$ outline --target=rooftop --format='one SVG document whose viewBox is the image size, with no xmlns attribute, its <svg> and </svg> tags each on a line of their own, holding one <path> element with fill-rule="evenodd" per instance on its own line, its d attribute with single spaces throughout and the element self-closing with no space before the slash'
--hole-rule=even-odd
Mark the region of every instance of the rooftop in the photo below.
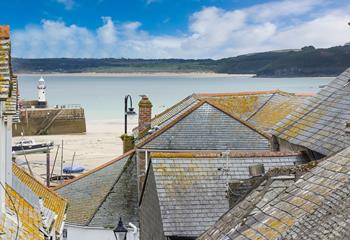
<svg viewBox="0 0 350 240">
<path fill-rule="evenodd" d="M 182 118 L 194 109 L 198 107 L 201 103 L 205 102 L 244 122 L 254 128 L 266 133 L 267 130 L 296 108 L 302 102 L 310 96 L 309 94 L 293 94 L 284 92 L 277 90 L 271 91 L 244 92 L 230 93 L 205 93 L 193 94 L 161 113 L 152 118 L 151 127 L 156 127 L 159 129 L 165 128 Z M 145 133 L 138 133 L 136 128 L 134 132 L 138 137 L 138 142 L 143 142 L 145 138 L 150 136 Z"/>
<path fill-rule="evenodd" d="M 198 236 L 210 226 L 215 223 L 222 214 L 229 210 L 229 203 L 226 192 L 227 188 L 227 182 L 236 181 L 250 178 L 249 171 L 249 166 L 259 163 L 264 163 L 266 170 L 276 166 L 289 166 L 303 162 L 304 158 L 302 154 L 293 152 L 289 153 L 264 152 L 254 153 L 242 153 L 232 152 L 225 156 L 221 155 L 216 152 L 201 152 L 165 153 L 160 152 L 151 154 L 151 166 L 148 174 L 154 174 L 157 193 L 159 200 L 164 232 L 166 236 L 173 236 L 194 237 Z"/>
<path fill-rule="evenodd" d="M 24 170 L 17 166 L 18 165 L 13 164 L 13 174 L 35 194 L 39 198 L 43 199 L 44 206 L 56 214 L 57 217 L 55 221 L 55 228 L 57 232 L 61 230 L 65 215 L 67 206 L 67 201 L 55 192 L 47 187 L 30 175 Z"/>
<path fill-rule="evenodd" d="M 15 239 L 16 235 L 19 239 L 29 239 L 44 240 L 44 234 L 39 230 L 43 228 L 41 215 L 39 210 L 35 208 L 29 203 L 20 195 L 9 186 L 7 184 L 6 189 L 6 214 L 0 213 L 0 237 L 2 240 L 2 233 L 8 239 Z M 17 213 L 19 222 L 17 222 Z"/>
<path fill-rule="evenodd" d="M 350 118 L 350 89 L 349 85 L 350 77 L 350 68 L 349 68 L 325 87 L 314 97 L 309 98 L 307 101 L 281 121 L 274 127 L 271 133 L 276 136 L 296 145 L 300 145 L 326 156 L 336 153 L 349 146 L 350 139 L 346 131 L 346 123 Z"/>
<path fill-rule="evenodd" d="M 137 143 L 137 146 L 149 149 L 199 149 L 203 150 L 208 149 L 213 149 L 247 150 L 268 150 L 270 147 L 269 139 L 270 135 L 260 129 L 245 121 L 240 119 L 238 116 L 226 111 L 226 110 L 211 103 L 206 100 L 201 100 L 183 113 L 175 118 L 164 127 L 145 137 Z"/>
<path fill-rule="evenodd" d="M 115 159 L 88 172 L 69 182 L 55 188 L 57 192 L 68 200 L 67 222 L 72 224 L 96 227 L 113 228 L 121 216 L 125 222 L 132 222 L 137 225 L 138 224 L 137 209 L 137 192 L 136 167 L 134 159 L 134 151 L 131 151 Z"/>
<path fill-rule="evenodd" d="M 206 234 L 202 239 L 349 239 L 349 207 L 350 187 L 349 183 L 350 163 L 350 147 L 318 163 L 318 165 L 300 177 L 294 184 L 283 191 L 273 200 L 240 217 L 239 221 L 235 221 L 236 216 L 233 210 L 227 214 L 210 230 Z M 250 201 L 248 197 L 245 201 Z M 228 220 L 226 223 L 224 219 Z"/>
</svg>

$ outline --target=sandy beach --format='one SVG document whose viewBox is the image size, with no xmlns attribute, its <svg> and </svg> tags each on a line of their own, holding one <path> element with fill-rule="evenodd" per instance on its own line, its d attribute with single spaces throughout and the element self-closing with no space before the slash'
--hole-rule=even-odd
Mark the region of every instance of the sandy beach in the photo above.
<svg viewBox="0 0 350 240">
<path fill-rule="evenodd" d="M 54 174 L 60 174 L 61 168 L 61 148 L 58 152 L 56 164 L 53 166 L 58 146 L 63 140 L 64 146 L 63 163 L 63 167 L 71 166 L 74 153 L 75 151 L 74 166 L 81 166 L 85 168 L 85 172 L 94 168 L 122 154 L 122 142 L 120 138 L 124 130 L 124 126 L 122 121 L 113 120 L 99 121 L 87 121 L 87 134 L 53 135 L 24 137 L 27 138 L 33 139 L 37 142 L 45 142 L 54 141 L 55 145 L 55 148 L 51 150 L 50 156 L 51 160 L 51 170 L 54 166 Z M 30 166 L 35 176 L 44 180 L 46 175 L 46 154 L 42 153 L 40 154 L 31 154 L 26 156 L 30 164 Z M 25 158 L 22 154 L 21 156 L 17 156 L 18 162 L 24 162 Z M 12 138 L 14 143 L 22 138 L 21 137 Z M 136 124 L 134 123 L 129 124 L 129 129 L 132 129 Z"/>
</svg>

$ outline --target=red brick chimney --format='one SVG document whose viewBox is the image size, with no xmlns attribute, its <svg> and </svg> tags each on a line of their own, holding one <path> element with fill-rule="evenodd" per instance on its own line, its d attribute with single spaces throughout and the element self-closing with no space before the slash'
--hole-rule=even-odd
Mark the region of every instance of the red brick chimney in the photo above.
<svg viewBox="0 0 350 240">
<path fill-rule="evenodd" d="M 151 126 L 152 108 L 152 104 L 148 97 L 145 95 L 141 95 L 142 98 L 139 103 L 139 118 L 138 127 L 139 133 L 145 130 L 150 128 Z"/>
</svg>

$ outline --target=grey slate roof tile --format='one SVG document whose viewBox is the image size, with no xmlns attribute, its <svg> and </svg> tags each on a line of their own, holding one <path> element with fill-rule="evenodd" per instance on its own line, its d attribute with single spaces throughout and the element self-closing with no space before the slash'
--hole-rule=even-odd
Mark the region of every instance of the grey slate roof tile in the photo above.
<svg viewBox="0 0 350 240">
<path fill-rule="evenodd" d="M 236 218 L 231 214 L 224 214 L 219 221 L 204 234 L 199 239 L 259 239 L 258 235 L 252 233 L 257 231 L 266 238 L 271 239 L 316 239 L 320 240 L 337 239 L 350 239 L 350 184 L 349 180 L 350 174 L 350 146 L 348 148 L 339 153 L 324 160 L 309 172 L 302 176 L 296 183 L 282 191 L 274 200 L 267 203 L 256 211 L 246 217 L 246 220 Z M 240 203 L 235 207 L 228 212 L 235 212 Z M 252 197 L 248 196 L 244 201 Z M 258 187 L 255 191 L 260 191 Z M 274 233 L 278 229 L 278 234 Z"/>
<path fill-rule="evenodd" d="M 159 130 L 164 128 L 197 104 L 201 101 L 209 101 L 213 104 L 235 115 L 245 121 L 264 130 L 268 130 L 280 120 L 293 110 L 310 96 L 304 96 L 291 94 L 276 90 L 277 91 L 231 93 L 223 94 L 193 94 L 153 118 L 151 122 L 151 127 L 157 126 Z M 143 141 L 148 135 L 142 136 L 139 135 L 137 128 L 135 128 L 134 133 L 137 144 Z"/>
<path fill-rule="evenodd" d="M 136 176 L 135 178 L 136 171 L 135 160 L 132 152 L 93 170 L 82 177 L 55 190 L 68 201 L 67 222 L 73 224 L 100 227 L 113 227 L 117 224 L 118 217 L 122 216 L 124 221 L 130 221 L 137 225 L 138 224 L 137 215 L 137 190 Z"/>
<path fill-rule="evenodd" d="M 324 155 L 328 155 L 333 154 L 343 149 L 348 146 L 350 138 L 345 134 L 345 124 L 350 118 L 350 88 L 343 86 L 348 82 L 350 74 L 350 69 L 347 70 L 330 83 L 327 87 L 323 89 L 314 97 L 310 98 L 302 105 L 275 126 L 271 132 L 274 135 L 285 140 L 297 145 L 300 145 Z"/>
<path fill-rule="evenodd" d="M 236 150 L 266 150 L 270 148 L 268 139 L 264 136 L 233 118 L 227 114 L 207 103 L 205 103 L 185 117 L 176 124 L 168 129 L 160 135 L 143 146 L 144 148 L 151 149 L 163 149 L 180 150 L 189 149 L 198 150 L 213 149 L 223 150 L 227 149 Z"/>
<path fill-rule="evenodd" d="M 304 158 L 300 155 L 287 156 L 278 156 L 278 154 L 274 156 L 236 157 L 230 156 L 227 162 L 226 158 L 218 157 L 166 157 L 154 156 L 151 161 L 154 174 L 165 236 L 181 236 L 194 237 L 198 236 L 210 226 L 224 213 L 229 209 L 228 200 L 225 192 L 227 189 L 227 181 L 249 178 L 248 166 L 257 162 L 265 164 L 265 168 L 267 169 L 286 164 L 291 165 L 302 162 Z M 229 170 L 227 175 L 218 169 L 227 167 L 228 165 Z M 274 187 L 281 188 L 278 184 Z"/>
</svg>

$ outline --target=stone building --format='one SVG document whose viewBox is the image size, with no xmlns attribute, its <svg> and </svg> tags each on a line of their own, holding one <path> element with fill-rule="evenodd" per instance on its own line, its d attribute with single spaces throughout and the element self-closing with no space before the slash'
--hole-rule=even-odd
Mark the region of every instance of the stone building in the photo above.
<svg viewBox="0 0 350 240">
<path fill-rule="evenodd" d="M 8 26 L 0 26 L 0 131 L 0 232 L 0 238 L 9 240 L 22 239 L 61 239 L 67 202 L 56 193 L 46 187 L 31 175 L 13 163 L 12 158 L 12 124 L 18 122 L 19 118 L 18 113 L 18 102 L 17 77 L 13 75 L 11 64 L 11 53 L 10 30 Z"/>
<path fill-rule="evenodd" d="M 226 213 L 230 209 L 228 193 L 237 189 L 235 188 L 229 188 L 228 183 L 232 182 L 237 184 L 253 178 L 249 172 L 249 167 L 258 164 L 264 164 L 265 169 L 268 170 L 277 166 L 292 166 L 306 162 L 302 153 L 288 152 L 229 152 L 226 156 L 215 152 L 197 152 L 184 152 L 168 153 L 160 152 L 151 154 L 151 161 L 146 177 L 145 184 L 140 201 L 140 216 L 141 238 L 150 240 L 173 239 L 194 239 L 216 222 L 222 214 Z"/>
<path fill-rule="evenodd" d="M 135 144 L 138 172 L 141 239 L 193 239 L 197 237 L 219 218 L 219 216 L 229 210 L 229 201 L 227 197 L 227 181 L 239 181 L 250 178 L 248 172 L 249 166 L 260 164 L 266 164 L 266 168 L 297 164 L 308 160 L 297 153 L 276 152 L 272 136 L 268 131 L 272 126 L 292 111 L 309 96 L 285 93 L 280 91 L 265 91 L 263 92 L 252 92 L 217 94 L 193 94 L 162 113 L 151 118 L 151 104 L 147 105 L 148 109 L 138 111 L 149 114 L 140 116 L 139 128 L 134 129 Z M 212 205 L 198 209 L 202 202 L 211 202 Z M 201 183 L 206 187 L 208 191 L 197 192 L 200 188 Z M 201 168 L 204 175 L 197 179 L 195 175 L 200 173 Z M 229 172 L 226 177 L 219 167 Z M 211 193 L 214 189 L 218 189 L 216 197 Z M 215 181 L 211 178 L 213 174 L 220 179 Z M 149 102 L 149 98 L 144 97 L 141 101 Z M 233 156 L 225 159 L 224 154 Z M 203 165 L 207 160 L 210 167 Z M 229 167 L 225 169 L 225 161 Z M 141 108 L 146 104 L 139 104 Z M 221 206 L 219 210 L 214 209 Z"/>
<path fill-rule="evenodd" d="M 67 199 L 68 203 L 67 215 L 65 228 L 66 238 L 68 240 L 85 239 L 83 240 L 106 239 L 114 238 L 113 230 L 116 226 L 120 217 L 126 224 L 130 222 L 138 228 L 139 224 L 137 194 L 137 186 L 136 165 L 135 152 L 132 150 L 119 157 L 100 166 L 66 183 L 55 188 L 58 193 Z M 138 229 L 130 231 L 128 239 L 138 239 Z"/>
<path fill-rule="evenodd" d="M 280 149 L 286 149 L 303 150 L 310 158 L 317 159 L 312 163 L 316 166 L 304 174 L 295 182 L 275 194 L 273 198 L 267 196 L 272 180 L 269 184 L 261 185 L 249 194 L 221 218 L 198 239 L 202 240 L 225 239 L 350 239 L 349 231 L 350 223 L 349 201 L 350 193 L 349 179 L 350 175 L 350 153 L 348 132 L 350 112 L 349 108 L 350 102 L 349 88 L 350 76 L 349 68 L 314 97 L 310 98 L 303 104 L 275 126 L 271 132 L 275 137 Z"/>
</svg>

